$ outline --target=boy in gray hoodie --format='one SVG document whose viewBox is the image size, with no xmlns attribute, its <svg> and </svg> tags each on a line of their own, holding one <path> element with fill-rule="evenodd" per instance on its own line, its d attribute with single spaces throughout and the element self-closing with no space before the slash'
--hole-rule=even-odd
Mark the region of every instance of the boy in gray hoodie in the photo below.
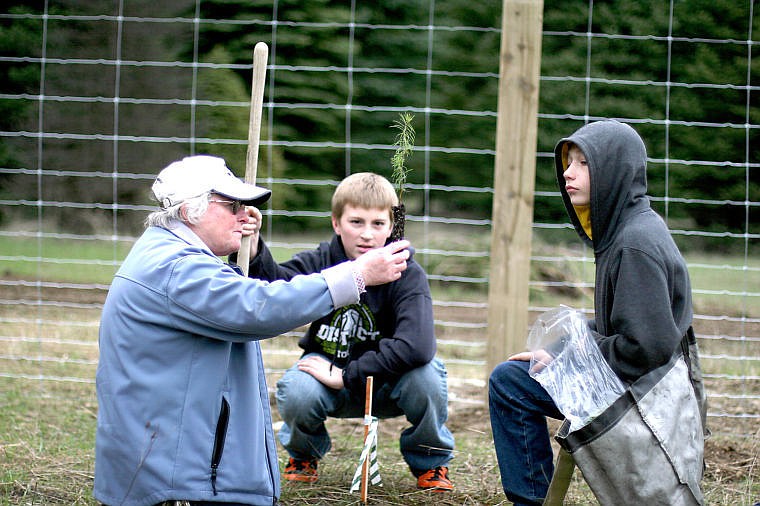
<svg viewBox="0 0 760 506">
<path fill-rule="evenodd" d="M 595 314 L 589 325 L 602 354 L 613 370 L 625 383 L 630 384 L 648 372 L 666 363 L 677 350 L 692 321 L 691 287 L 686 264 L 663 220 L 651 207 L 646 192 L 646 150 L 642 140 L 632 127 L 613 120 L 604 120 L 585 125 L 569 137 L 559 141 L 555 149 L 555 164 L 560 191 L 571 221 L 582 241 L 594 250 L 596 268 L 594 303 Z M 553 472 L 553 456 L 545 417 L 564 418 L 546 391 L 528 375 L 531 352 L 521 352 L 494 368 L 489 381 L 489 406 L 495 446 L 503 485 L 507 497 L 517 505 L 541 504 L 546 495 Z"/>
</svg>

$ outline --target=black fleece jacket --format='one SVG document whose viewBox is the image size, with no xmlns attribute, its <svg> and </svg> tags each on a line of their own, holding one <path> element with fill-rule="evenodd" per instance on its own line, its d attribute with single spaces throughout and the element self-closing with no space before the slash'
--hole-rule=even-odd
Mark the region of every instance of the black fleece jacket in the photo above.
<svg viewBox="0 0 760 506">
<path fill-rule="evenodd" d="M 643 141 L 631 127 L 612 119 L 588 124 L 567 138 L 560 140 L 555 149 L 555 163 L 558 182 L 566 208 L 578 234 L 593 249 L 595 258 L 595 316 L 591 326 L 602 353 L 614 371 L 626 382 L 632 382 L 649 371 L 667 362 L 676 350 L 692 321 L 692 305 L 690 281 L 686 264 L 665 223 L 651 207 L 647 196 L 646 167 L 647 156 Z M 590 205 L 591 239 L 584 230 L 566 192 L 563 173 L 567 165 L 567 143 L 573 143 L 583 152 L 588 163 L 591 194 Z"/>
<path fill-rule="evenodd" d="M 436 354 L 436 348 L 431 297 L 426 274 L 420 265 L 413 260 L 413 250 L 400 279 L 387 284 L 368 287 L 358 304 L 339 309 L 312 323 L 299 345 L 307 353 L 320 353 L 343 369 L 343 379 L 346 388 L 359 398 L 363 398 L 367 376 L 373 376 L 376 390 L 386 383 L 393 382 L 406 372 L 430 362 Z M 348 260 L 339 236 L 334 235 L 330 242 L 322 242 L 316 249 L 298 253 L 290 260 L 278 265 L 263 241 L 259 241 L 258 254 L 249 262 L 249 276 L 271 281 L 279 279 L 288 280 L 297 275 L 317 273 L 326 268 Z"/>
</svg>

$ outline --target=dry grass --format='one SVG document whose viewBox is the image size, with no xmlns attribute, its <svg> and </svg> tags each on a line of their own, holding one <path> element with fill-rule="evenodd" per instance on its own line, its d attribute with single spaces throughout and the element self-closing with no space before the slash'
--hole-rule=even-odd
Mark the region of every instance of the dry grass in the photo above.
<svg viewBox="0 0 760 506">
<path fill-rule="evenodd" d="M 45 384 L 43 393 L 37 382 L 2 379 L 0 383 L 0 428 L 0 505 L 96 505 L 91 493 L 93 475 L 93 443 L 95 420 L 92 385 Z M 456 456 L 449 466 L 456 489 L 453 493 L 435 494 L 419 491 L 398 450 L 398 436 L 406 424 L 402 418 L 381 420 L 379 427 L 379 459 L 384 486 L 369 488 L 369 504 L 388 506 L 415 505 L 491 505 L 508 504 L 501 489 L 487 412 L 483 405 L 452 405 L 449 424 L 457 439 Z M 708 440 L 706 449 L 707 467 L 703 489 L 710 505 L 752 505 L 760 495 L 760 447 L 756 438 L 716 436 Z M 314 484 L 283 484 L 282 505 L 350 505 L 359 503 L 359 493 L 349 494 L 350 481 L 356 468 L 363 436 L 361 420 L 331 420 L 327 424 L 333 438 L 333 449 L 320 463 L 320 480 Z M 597 504 L 577 470 L 565 504 Z M 286 455 L 281 450 L 280 458 L 283 465 Z"/>
<path fill-rule="evenodd" d="M 97 357 L 97 326 L 99 311 L 86 305 L 102 302 L 104 294 L 97 290 L 87 293 L 58 289 L 47 291 L 13 285 L 1 287 L 0 300 L 54 300 L 73 304 L 69 307 L 38 305 L 0 305 L 0 332 L 7 339 L 0 341 L 0 355 L 24 357 L 0 362 L 0 506 L 19 505 L 96 505 L 92 495 L 95 423 L 97 408 L 92 381 Z M 482 360 L 484 351 L 482 327 L 439 327 L 439 355 L 448 362 L 450 378 L 450 427 L 457 440 L 456 456 L 449 467 L 457 490 L 447 494 L 420 493 L 398 450 L 398 435 L 406 425 L 401 418 L 380 421 L 380 463 L 384 486 L 370 488 L 370 505 L 508 505 L 501 488 L 483 390 L 486 373 L 471 361 Z M 760 499 L 760 451 L 757 419 L 743 415 L 760 413 L 757 397 L 760 381 L 711 379 L 707 384 L 711 397 L 711 411 L 726 415 L 711 418 L 715 435 L 706 443 L 707 467 L 703 487 L 709 505 L 751 505 Z M 321 463 L 318 484 L 283 484 L 282 506 L 310 504 L 347 505 L 359 503 L 359 494 L 349 494 L 350 481 L 357 465 L 363 432 L 360 420 L 331 420 L 327 423 L 333 437 L 333 449 Z M 271 386 L 297 352 L 292 338 L 280 338 L 263 343 Z M 485 311 L 463 308 L 435 307 L 437 320 L 476 323 L 485 321 Z M 699 331 L 710 336 L 760 335 L 759 328 L 732 329 L 723 320 L 701 322 Z M 597 504 L 577 470 L 565 504 Z M 705 348 L 715 354 L 726 352 L 724 340 L 708 340 Z M 760 355 L 758 349 L 749 349 L 743 348 L 730 352 L 753 357 Z M 713 359 L 710 368 L 731 366 Z M 564 298 L 569 294 L 546 294 Z M 281 450 L 280 457 L 284 465 L 285 455 Z"/>
</svg>

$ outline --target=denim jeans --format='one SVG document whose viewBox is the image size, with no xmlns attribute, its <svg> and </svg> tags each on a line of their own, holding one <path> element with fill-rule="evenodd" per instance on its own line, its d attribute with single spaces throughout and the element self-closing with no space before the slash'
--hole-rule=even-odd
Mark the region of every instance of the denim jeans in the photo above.
<svg viewBox="0 0 760 506">
<path fill-rule="evenodd" d="M 546 416 L 558 419 L 564 418 L 548 394 L 539 383 L 529 376 L 528 371 L 530 363 L 525 361 L 507 361 L 498 365 L 491 374 L 489 381 L 489 408 L 495 448 L 503 487 L 507 498 L 516 505 L 541 505 L 546 495 L 553 472 L 553 458 Z"/>
<path fill-rule="evenodd" d="M 243 503 L 219 502 L 193 501 L 179 501 L 172 500 L 159 503 L 153 506 L 186 506 L 184 505 L 193 506 L 250 506 Z"/>
<path fill-rule="evenodd" d="M 377 386 L 373 395 L 372 415 L 378 418 L 387 418 L 405 415 L 411 426 L 405 429 L 400 436 L 400 450 L 408 466 L 414 471 L 422 471 L 446 465 L 453 455 L 454 441 L 453 435 L 445 425 L 447 418 L 447 372 L 441 360 L 435 359 L 427 365 L 411 370 L 394 383 Z M 362 418 L 364 414 L 364 398 L 359 399 L 352 397 L 347 389 L 335 390 L 325 386 L 311 375 L 299 370 L 294 364 L 277 383 L 276 401 L 279 413 L 284 423 L 278 434 L 279 440 L 291 457 L 303 460 L 323 457 L 331 448 L 331 440 L 324 423 L 328 417 L 341 418 Z"/>
</svg>

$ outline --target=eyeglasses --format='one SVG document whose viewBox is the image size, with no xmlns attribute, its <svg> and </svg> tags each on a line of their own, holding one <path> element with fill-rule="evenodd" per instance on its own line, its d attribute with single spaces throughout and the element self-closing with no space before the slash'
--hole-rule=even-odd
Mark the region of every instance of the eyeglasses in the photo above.
<svg viewBox="0 0 760 506">
<path fill-rule="evenodd" d="M 214 202 L 224 204 L 231 205 L 232 214 L 237 214 L 238 212 L 244 205 L 242 201 L 236 200 L 235 201 L 229 200 L 209 199 L 209 202 Z"/>
</svg>

